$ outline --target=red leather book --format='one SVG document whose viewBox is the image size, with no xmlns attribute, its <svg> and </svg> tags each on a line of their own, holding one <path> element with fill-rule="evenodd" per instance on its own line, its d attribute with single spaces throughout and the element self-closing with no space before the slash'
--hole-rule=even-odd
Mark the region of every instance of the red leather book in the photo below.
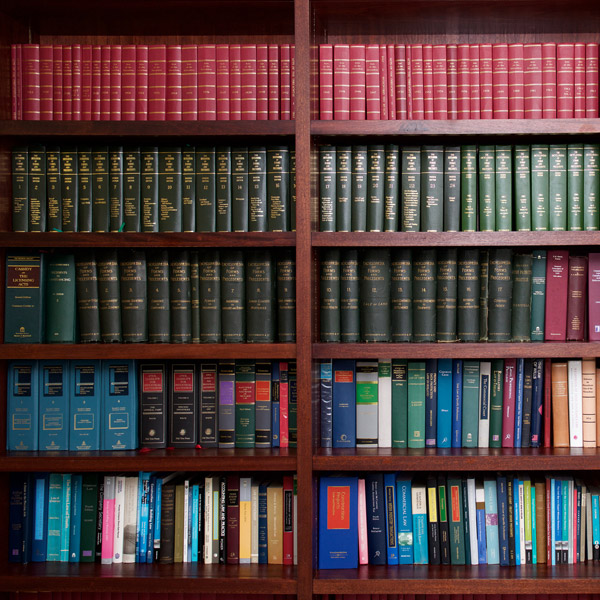
<svg viewBox="0 0 600 600">
<path fill-rule="evenodd" d="M 337 44 L 333 46 L 334 58 L 334 120 L 350 120 L 350 46 L 346 44 Z"/>
<path fill-rule="evenodd" d="M 182 120 L 191 121 L 198 120 L 198 47 L 194 44 L 181 45 L 181 106 Z M 216 91 L 215 93 L 215 107 L 216 105 Z"/>
<path fill-rule="evenodd" d="M 542 46 L 542 118 L 556 118 L 557 112 L 557 104 L 556 99 L 557 95 L 556 88 L 556 43 L 544 43 Z"/>
<path fill-rule="evenodd" d="M 524 49 L 523 44 L 519 43 L 509 44 L 508 51 L 508 65 L 509 95 L 508 99 L 509 107 L 509 118 L 514 119 L 522 119 L 525 117 L 524 104 L 524 73 L 523 69 Z"/>
<path fill-rule="evenodd" d="M 412 93 L 413 95 L 412 86 L 411 64 L 412 56 L 412 47 L 409 43 L 405 46 L 406 62 L 406 78 L 407 86 L 406 84 L 407 102 L 407 120 L 413 120 L 413 114 Z"/>
<path fill-rule="evenodd" d="M 215 120 L 217 117 L 217 46 L 213 44 L 206 44 L 197 46 L 197 120 Z M 235 91 L 238 95 L 236 99 L 237 115 L 238 120 L 241 115 L 241 48 L 238 44 L 234 54 L 237 71 L 237 86 Z M 231 108 L 231 85 L 227 91 L 229 108 Z M 232 56 L 228 51 L 228 69 L 231 69 L 231 62 Z"/>
<path fill-rule="evenodd" d="M 546 287 L 545 304 L 545 341 L 565 341 L 566 337 L 567 311 L 568 277 L 569 252 L 566 250 L 548 250 L 547 255 Z"/>
<path fill-rule="evenodd" d="M 470 51 L 469 44 L 459 44 L 457 49 L 458 59 L 457 89 L 458 93 L 457 105 L 458 107 L 458 119 L 464 120 L 470 118 L 470 94 L 471 90 L 470 81 Z"/>
<path fill-rule="evenodd" d="M 295 45 L 290 43 L 290 117 L 292 120 L 295 119 Z"/>
<path fill-rule="evenodd" d="M 81 44 L 74 44 L 72 47 L 72 120 L 81 120 L 81 72 L 82 68 L 81 61 Z"/>
<path fill-rule="evenodd" d="M 502 433 L 502 447 L 506 447 L 510 448 L 514 447 L 515 404 L 516 396 L 516 358 L 506 358 L 504 362 L 503 402 Z"/>
<path fill-rule="evenodd" d="M 433 72 L 433 46 L 430 44 L 423 44 L 423 86 L 424 108 L 424 118 L 428 120 L 434 119 L 434 95 Z"/>
<path fill-rule="evenodd" d="M 18 107 L 21 96 L 21 87 L 19 82 L 21 70 L 21 62 L 18 56 L 21 50 L 20 44 L 12 44 L 11 47 L 11 119 L 16 120 L 21 118 Z"/>
<path fill-rule="evenodd" d="M 291 475 L 283 475 L 283 537 L 282 541 L 283 551 L 283 565 L 293 565 L 293 559 L 293 478 Z"/>
<path fill-rule="evenodd" d="M 387 44 L 387 70 L 386 74 L 387 80 L 387 95 L 388 120 L 396 120 L 397 116 L 396 95 L 396 84 L 395 77 L 396 73 L 395 66 L 395 46 L 392 44 Z"/>
<path fill-rule="evenodd" d="M 256 44 L 242 44 L 240 52 L 241 60 L 241 120 L 256 120 L 256 116 L 257 96 L 256 92 L 257 78 L 256 55 Z"/>
<path fill-rule="evenodd" d="M 148 120 L 149 72 L 149 49 L 148 45 L 136 45 L 136 120 Z"/>
<path fill-rule="evenodd" d="M 40 120 L 40 48 L 38 44 L 24 44 L 21 46 L 22 58 L 22 76 L 23 120 Z"/>
<path fill-rule="evenodd" d="M 121 94 L 122 88 L 122 45 L 110 45 L 110 120 L 122 120 L 122 115 Z"/>
<path fill-rule="evenodd" d="M 381 43 L 378 48 L 379 52 L 378 85 L 379 89 L 379 94 L 380 108 L 378 117 L 369 117 L 369 107 L 367 104 L 367 118 L 373 118 L 385 120 L 389 120 L 389 102 L 388 87 L 389 83 L 387 69 L 387 45 Z M 369 91 L 367 87 L 367 98 L 369 94 Z"/>
<path fill-rule="evenodd" d="M 100 101 L 100 120 L 110 120 L 111 86 L 111 47 L 107 45 L 103 45 L 101 48 L 101 78 Z"/>
<path fill-rule="evenodd" d="M 227 476 L 226 509 L 226 560 L 227 564 L 239 564 L 239 495 L 240 489 L 239 474 L 230 474 Z"/>
<path fill-rule="evenodd" d="M 350 120 L 379 119 L 381 106 L 380 97 L 379 63 L 379 46 L 372 44 L 367 46 L 363 45 L 350 45 Z"/>
<path fill-rule="evenodd" d="M 268 44 L 257 44 L 257 64 L 256 68 L 257 72 L 256 79 L 256 104 L 257 120 L 268 120 L 268 66 Z"/>
<path fill-rule="evenodd" d="M 52 120 L 53 116 L 53 47 L 49 44 L 40 45 L 39 55 L 40 57 L 40 120 Z"/>
<path fill-rule="evenodd" d="M 586 100 L 586 49 L 584 43 L 574 43 L 574 118 L 585 118 L 586 108 L 585 110 Z"/>
<path fill-rule="evenodd" d="M 279 120 L 280 110 L 279 65 L 279 46 L 275 44 L 268 44 L 268 116 L 269 120 Z M 333 84 L 332 82 L 331 96 L 331 110 L 333 116 Z M 332 80 L 333 82 L 333 57 L 332 59 Z M 332 57 L 333 55 L 333 46 L 332 48 Z"/>
<path fill-rule="evenodd" d="M 63 97 L 63 120 L 72 120 L 73 114 L 73 72 L 72 49 L 72 45 L 63 45 L 62 75 Z"/>
<path fill-rule="evenodd" d="M 445 44 L 433 45 L 432 53 L 433 59 L 433 118 L 437 120 L 448 120 L 448 87 L 447 64 L 447 48 Z"/>
<path fill-rule="evenodd" d="M 153 121 L 162 121 L 166 119 L 166 46 L 163 44 L 148 45 L 148 120 Z"/>
<path fill-rule="evenodd" d="M 551 406 L 552 392 L 552 379 L 551 375 L 552 369 L 552 358 L 544 358 L 544 390 L 543 413 L 543 447 L 547 448 L 551 447 L 551 418 L 552 410 Z"/>
<path fill-rule="evenodd" d="M 458 118 L 458 48 L 456 44 L 448 44 L 446 48 L 447 80 L 447 93 L 448 115 L 448 119 L 455 120 Z"/>
<path fill-rule="evenodd" d="M 91 121 L 92 107 L 92 45 L 81 45 L 81 120 Z"/>
<path fill-rule="evenodd" d="M 229 44 L 218 44 L 216 47 L 216 106 L 217 120 L 230 120 L 230 102 L 229 95 L 230 75 L 229 52 Z"/>
<path fill-rule="evenodd" d="M 63 45 L 54 45 L 53 48 L 53 120 L 63 120 L 63 94 L 62 71 L 62 63 Z"/>
<path fill-rule="evenodd" d="M 588 268 L 588 337 L 589 341 L 600 341 L 600 253 L 595 253 L 591 252 L 588 256 L 589 263 Z"/>
<path fill-rule="evenodd" d="M 319 112 L 320 120 L 333 120 L 334 116 L 333 110 L 334 86 L 333 81 L 334 77 L 333 72 L 333 44 L 321 44 L 319 48 Z"/>
<path fill-rule="evenodd" d="M 121 63 L 122 61 L 121 86 L 121 120 L 126 120 L 130 121 L 135 120 L 136 114 L 136 45 L 124 45 L 122 48 Z"/>
<path fill-rule="evenodd" d="M 229 71 L 230 75 L 229 92 L 229 97 L 230 101 L 229 108 L 230 120 L 241 120 L 241 44 L 230 44 L 229 51 Z"/>
<path fill-rule="evenodd" d="M 523 79 L 524 85 L 524 96 L 525 118 L 532 119 L 537 119 L 542 118 L 542 48 L 541 44 L 524 44 L 523 49 L 523 61 L 524 75 Z"/>
<path fill-rule="evenodd" d="M 166 50 L 166 110 L 165 119 L 171 121 L 182 120 L 182 89 L 181 85 L 182 67 L 181 45 L 167 45 Z"/>
<path fill-rule="evenodd" d="M 100 120 L 101 110 L 101 75 L 102 53 L 102 47 L 99 45 L 92 45 L 92 72 L 91 105 L 91 120 Z"/>
<path fill-rule="evenodd" d="M 424 88 L 423 52 L 423 44 L 412 44 L 410 47 L 410 66 L 411 88 L 411 98 L 412 120 L 425 119 Z"/>
<path fill-rule="evenodd" d="M 572 118 L 574 114 L 574 44 L 568 43 L 559 43 L 557 46 L 557 118 Z"/>
<path fill-rule="evenodd" d="M 509 118 L 509 91 L 508 68 L 508 44 L 499 43 L 501 44 L 494 44 L 492 48 L 492 71 L 493 93 L 493 117 L 496 119 L 505 119 Z"/>
<path fill-rule="evenodd" d="M 598 43 L 588 43 L 586 46 L 586 90 L 585 94 L 586 100 L 586 118 L 598 118 L 599 114 L 599 95 L 598 91 L 599 83 L 599 48 Z"/>
<path fill-rule="evenodd" d="M 469 44 L 469 51 L 470 77 L 470 119 L 481 119 L 481 92 L 480 85 L 481 81 L 480 68 L 479 44 Z"/>
<path fill-rule="evenodd" d="M 405 120 L 408 118 L 407 113 L 407 71 L 406 48 L 405 44 L 395 44 L 395 82 L 396 104 L 396 118 L 400 120 Z"/>
<path fill-rule="evenodd" d="M 480 113 L 481 119 L 494 119 L 493 108 L 493 55 L 492 44 L 479 44 L 479 51 L 480 90 L 480 96 L 481 100 L 480 109 Z"/>
<path fill-rule="evenodd" d="M 280 119 L 285 120 L 290 120 L 291 116 L 291 61 L 290 44 L 282 44 L 280 47 Z"/>
<path fill-rule="evenodd" d="M 567 322 L 566 341 L 584 341 L 585 337 L 586 312 L 587 296 L 587 276 L 588 264 L 586 256 L 570 256 L 569 261 L 567 307 Z"/>
</svg>

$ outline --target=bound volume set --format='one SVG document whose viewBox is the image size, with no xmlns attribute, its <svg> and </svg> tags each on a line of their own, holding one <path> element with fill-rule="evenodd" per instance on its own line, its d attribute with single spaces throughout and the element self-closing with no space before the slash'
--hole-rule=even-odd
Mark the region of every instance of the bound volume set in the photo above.
<svg viewBox="0 0 600 600">
<path fill-rule="evenodd" d="M 598 43 L 546 43 L 447 44 L 320 44 L 319 49 L 319 92 L 321 120 L 438 119 L 511 119 L 598 118 Z"/>
<path fill-rule="evenodd" d="M 77 473 L 13 474 L 10 481 L 9 562 L 97 562 L 102 564 L 125 563 L 283 564 L 292 566 L 296 560 L 296 483 L 294 475 L 273 476 L 269 481 L 241 474 L 161 473 L 143 472 L 133 475 Z"/>
</svg>

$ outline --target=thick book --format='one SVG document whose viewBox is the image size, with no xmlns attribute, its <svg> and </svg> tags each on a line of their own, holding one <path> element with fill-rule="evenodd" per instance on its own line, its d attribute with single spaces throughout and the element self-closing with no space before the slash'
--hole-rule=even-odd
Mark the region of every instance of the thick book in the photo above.
<svg viewBox="0 0 600 600">
<path fill-rule="evenodd" d="M 203 396 L 201 392 L 201 416 L 202 422 L 200 428 L 202 445 L 214 444 L 215 432 L 218 425 L 218 448 L 235 448 L 235 361 L 218 361 L 218 394 L 215 393 L 217 389 L 214 384 L 214 368 L 209 369 L 207 364 L 203 363 L 202 380 L 202 385 L 206 384 L 206 389 L 211 391 L 210 401 L 218 399 L 218 415 L 209 413 L 208 408 L 202 401 Z M 206 417 L 202 416 L 206 412 Z"/>
<path fill-rule="evenodd" d="M 358 249 L 348 249 L 344 254 L 340 262 L 340 333 L 342 342 L 350 343 L 360 341 L 360 287 Z"/>
<path fill-rule="evenodd" d="M 339 359 L 332 362 L 333 387 L 333 406 L 332 410 L 333 418 L 333 448 L 354 447 L 356 443 L 356 402 L 355 379 L 355 361 Z"/>
<path fill-rule="evenodd" d="M 489 303 L 488 326 L 488 338 L 490 342 L 511 341 L 511 311 L 513 286 L 512 269 L 512 250 L 503 248 L 491 248 L 489 263 Z"/>
<path fill-rule="evenodd" d="M 256 395 L 256 365 L 255 361 L 249 360 L 237 360 L 235 367 L 235 446 L 239 448 L 254 448 L 256 436 L 256 417 L 255 413 Z"/>
<path fill-rule="evenodd" d="M 426 365 L 424 361 L 410 361 L 408 364 L 408 441 L 407 443 L 409 448 L 425 448 L 425 421 L 426 375 Z"/>
<path fill-rule="evenodd" d="M 396 503 L 396 473 L 384 473 L 384 499 L 386 526 L 387 565 L 394 565 L 399 563 L 398 546 L 398 533 Z"/>
<path fill-rule="evenodd" d="M 94 251 L 84 252 L 78 252 L 75 260 L 76 280 L 77 314 L 79 334 L 79 340 L 82 342 L 97 342 L 101 341 L 101 335 L 98 288 L 98 271 L 96 258 Z"/>
<path fill-rule="evenodd" d="M 221 251 L 221 282 L 220 286 L 221 308 L 222 340 L 227 343 L 245 342 L 246 336 L 246 328 L 245 268 L 244 253 L 238 250 Z"/>
<path fill-rule="evenodd" d="M 431 342 L 436 341 L 437 324 L 436 319 L 436 298 L 437 292 L 436 279 L 436 248 L 420 248 L 413 250 L 413 273 L 412 286 L 413 308 L 413 338 L 415 342 Z"/>
<path fill-rule="evenodd" d="M 168 420 L 169 425 L 168 446 L 176 448 L 194 448 L 198 440 L 197 430 L 198 418 L 198 375 L 195 363 L 183 363 L 176 362 L 169 365 L 169 377 Z"/>
<path fill-rule="evenodd" d="M 366 249 L 362 258 L 360 273 L 360 301 L 361 323 L 361 339 L 365 342 L 386 342 L 390 340 L 390 251 L 384 248 L 379 249 Z"/>
<path fill-rule="evenodd" d="M 192 335 L 191 284 L 190 261 L 190 252 L 186 250 L 173 250 L 169 256 L 169 302 L 170 324 L 170 342 L 175 343 L 190 343 Z"/>
<path fill-rule="evenodd" d="M 138 421 L 137 370 L 135 360 L 104 360 L 102 364 L 103 376 L 104 396 L 101 437 L 101 450 L 125 450 L 137 448 L 138 438 L 137 431 Z"/>
<path fill-rule="evenodd" d="M 276 333 L 276 266 L 272 252 L 268 249 L 262 250 L 248 250 L 246 254 L 245 286 L 246 306 L 246 341 L 250 343 L 271 343 L 275 341 Z"/>
<path fill-rule="evenodd" d="M 124 342 L 135 342 L 139 343 L 148 341 L 147 314 L 147 270 L 146 255 L 143 250 L 125 249 L 120 252 L 119 261 L 120 295 L 121 307 L 122 338 Z"/>
<path fill-rule="evenodd" d="M 64 451 L 69 449 L 69 405 L 72 394 L 69 373 L 69 362 L 65 360 L 45 360 L 38 363 L 40 387 L 38 396 L 39 430 L 38 440 L 39 450 L 46 451 Z"/>
<path fill-rule="evenodd" d="M 156 448 L 166 448 L 167 441 L 167 365 L 163 362 L 140 362 L 139 367 L 139 443 L 141 447 Z"/>
<path fill-rule="evenodd" d="M 544 341 L 565 341 L 566 337 L 567 314 L 566 310 L 568 293 L 568 268 L 569 254 L 568 250 L 548 250 L 547 254 L 545 308 L 545 320 Z"/>
<path fill-rule="evenodd" d="M 376 447 L 378 444 L 378 406 L 379 392 L 378 365 L 377 361 L 356 361 L 356 447 Z"/>
<path fill-rule="evenodd" d="M 336 186 L 336 146 L 320 146 L 319 154 L 320 214 L 320 231 L 336 231 L 336 210 L 337 206 L 336 201 L 337 197 Z"/>
<path fill-rule="evenodd" d="M 366 511 L 368 546 L 368 554 L 369 564 L 378 565 L 385 565 L 387 557 L 386 540 L 386 531 L 384 497 L 384 478 L 382 473 L 370 473 L 365 476 Z"/>
<path fill-rule="evenodd" d="M 396 483 L 397 526 L 398 544 L 398 564 L 413 564 L 414 560 L 414 546 L 413 533 L 412 510 L 412 483 L 410 479 L 402 479 L 397 476 Z"/>
<path fill-rule="evenodd" d="M 48 259 L 46 272 L 45 307 L 45 341 L 52 343 L 74 343 L 76 339 L 76 285 L 75 262 L 73 254 L 55 254 Z"/>
<path fill-rule="evenodd" d="M 12 361 L 8 367 L 7 398 L 7 450 L 33 451 L 38 450 L 38 434 L 39 408 L 38 397 L 39 393 L 38 372 L 38 361 Z"/>
<path fill-rule="evenodd" d="M 120 285 L 118 255 L 116 250 L 106 249 L 97 252 L 96 258 L 98 269 L 98 288 L 101 338 L 103 342 L 122 342 L 121 306 L 120 297 Z"/>
</svg>

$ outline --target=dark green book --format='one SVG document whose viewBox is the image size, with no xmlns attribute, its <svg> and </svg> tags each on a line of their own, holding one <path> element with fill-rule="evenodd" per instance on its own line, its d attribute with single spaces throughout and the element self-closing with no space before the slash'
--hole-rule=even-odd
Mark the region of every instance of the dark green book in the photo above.
<svg viewBox="0 0 600 600">
<path fill-rule="evenodd" d="M 386 248 L 366 248 L 363 253 L 360 268 L 360 297 L 361 341 L 366 342 L 389 342 L 391 338 L 390 283 L 390 250 Z"/>
<path fill-rule="evenodd" d="M 530 341 L 531 327 L 531 304 L 532 282 L 532 255 L 529 251 L 528 253 L 515 253 L 513 257 L 512 272 L 512 279 L 513 283 L 511 316 L 512 320 L 512 342 L 519 342 Z"/>
<path fill-rule="evenodd" d="M 367 213 L 367 183 L 368 179 L 367 172 L 367 146 L 361 145 L 352 146 L 352 231 L 366 231 Z"/>
<path fill-rule="evenodd" d="M 29 177 L 28 173 L 29 169 L 28 147 L 15 147 L 12 151 L 12 230 L 16 232 L 29 232 Z"/>
<path fill-rule="evenodd" d="M 463 145 L 461 148 L 461 225 L 462 231 L 477 231 L 477 147 L 474 145 Z"/>
<path fill-rule="evenodd" d="M 237 232 L 247 232 L 249 225 L 248 221 L 249 217 L 248 161 L 248 148 L 233 148 L 231 152 L 231 177 L 232 231 Z"/>
<path fill-rule="evenodd" d="M 276 232 L 290 231 L 289 187 L 289 148 L 286 146 L 272 146 L 267 149 L 267 214 L 268 230 Z"/>
<path fill-rule="evenodd" d="M 600 159 L 600 146 L 597 144 L 584 144 L 583 148 L 584 156 L 584 190 L 583 192 L 584 230 L 588 231 L 593 230 L 598 230 L 600 227 L 600 173 L 599 169 Z"/>
<path fill-rule="evenodd" d="M 512 231 L 513 227 L 513 208 L 512 185 L 513 176 L 512 171 L 512 147 L 508 145 L 499 145 L 495 147 L 495 183 L 496 205 L 496 231 Z"/>
<path fill-rule="evenodd" d="M 392 378 L 392 420 L 391 424 L 392 444 L 393 448 L 407 448 L 408 426 L 408 364 L 407 360 L 401 359 L 393 359 L 391 368 Z"/>
<path fill-rule="evenodd" d="M 77 193 L 78 201 L 78 208 L 77 231 L 82 232 L 93 232 L 92 193 L 92 148 L 79 146 L 77 154 L 78 166 L 77 165 L 78 177 L 78 189 Z"/>
<path fill-rule="evenodd" d="M 385 181 L 385 151 L 383 145 L 369 145 L 367 155 L 367 225 L 366 230 L 373 232 L 381 232 L 384 228 L 384 203 Z"/>
<path fill-rule="evenodd" d="M 98 287 L 98 272 L 96 258 L 93 251 L 79 251 L 75 259 L 76 275 L 77 313 L 79 333 L 79 341 L 83 343 L 96 342 L 101 342 L 101 336 Z"/>
<path fill-rule="evenodd" d="M 479 251 L 479 309 L 479 341 L 488 341 L 488 321 L 489 299 L 489 252 L 486 248 Z"/>
<path fill-rule="evenodd" d="M 256 371 L 255 361 L 251 360 L 235 360 L 235 447 L 240 448 L 255 448 L 255 399 Z"/>
<path fill-rule="evenodd" d="M 141 231 L 141 214 L 142 208 L 140 200 L 141 198 L 141 156 L 139 147 L 124 148 L 123 161 L 124 168 L 123 183 L 123 219 L 125 224 L 123 231 L 130 232 L 137 232 Z"/>
<path fill-rule="evenodd" d="M 173 343 L 191 343 L 191 319 L 191 293 L 190 270 L 190 255 L 189 250 L 172 250 L 169 255 L 169 287 L 170 309 L 170 341 Z"/>
<path fill-rule="evenodd" d="M 120 277 L 121 312 L 122 326 L 122 336 L 124 342 L 148 342 L 147 311 L 147 275 L 146 254 L 144 250 L 124 249 L 120 251 L 119 271 Z"/>
<path fill-rule="evenodd" d="M 444 209 L 443 205 L 444 155 L 442 146 L 422 146 L 421 152 L 421 231 L 432 232 L 438 232 L 443 231 L 443 213 Z"/>
<path fill-rule="evenodd" d="M 479 194 L 479 231 L 496 231 L 496 224 L 495 161 L 495 146 L 479 145 L 478 166 Z"/>
<path fill-rule="evenodd" d="M 350 146 L 337 146 L 336 151 L 336 231 L 343 232 L 347 232 L 351 230 L 351 208 L 352 186 L 352 150 Z"/>
<path fill-rule="evenodd" d="M 385 149 L 385 174 L 384 197 L 384 231 L 398 231 L 399 217 L 399 147 L 395 144 L 386 144 Z"/>
<path fill-rule="evenodd" d="M 412 342 L 413 333 L 412 277 L 412 248 L 393 248 L 391 252 L 391 284 L 390 297 L 391 319 L 391 342 Z"/>
<path fill-rule="evenodd" d="M 549 227 L 551 231 L 565 231 L 567 228 L 567 149 L 565 144 L 552 144 L 549 148 Z"/>
<path fill-rule="evenodd" d="M 436 248 L 414 248 L 413 253 L 413 341 L 418 342 L 436 342 L 436 332 L 437 328 L 436 319 Z"/>
<path fill-rule="evenodd" d="M 61 192 L 60 169 L 61 164 L 60 155 L 60 148 L 56 147 L 46 147 L 46 176 L 47 198 L 47 231 L 62 231 L 62 209 Z"/>
<path fill-rule="evenodd" d="M 159 199 L 159 232 L 182 232 L 182 156 L 181 147 L 159 147 L 158 160 L 159 173 L 158 177 Z"/>
<path fill-rule="evenodd" d="M 108 232 L 110 228 L 109 201 L 109 154 L 107 146 L 99 146 L 92 149 L 92 210 L 93 232 Z"/>
<path fill-rule="evenodd" d="M 221 268 L 219 249 L 208 249 L 200 252 L 199 257 L 199 286 L 200 308 L 200 342 L 205 343 L 217 343 L 221 341 Z"/>
<path fill-rule="evenodd" d="M 293 251 L 285 250 L 277 258 L 276 272 L 277 282 L 277 325 L 278 341 L 282 343 L 292 343 L 296 341 L 296 327 L 295 262 Z"/>
<path fill-rule="evenodd" d="M 451 232 L 460 231 L 461 174 L 460 170 L 461 160 L 460 146 L 444 147 L 444 181 L 443 185 L 444 193 L 444 230 Z"/>
<path fill-rule="evenodd" d="M 544 341 L 545 313 L 546 289 L 546 272 L 547 250 L 533 250 L 532 255 L 532 277 L 531 300 L 531 330 L 530 337 L 531 341 Z"/>
<path fill-rule="evenodd" d="M 53 254 L 48 259 L 46 269 L 45 306 L 45 342 L 50 343 L 76 343 L 76 284 L 75 261 L 73 254 Z"/>
<path fill-rule="evenodd" d="M 408 425 L 407 444 L 408 448 L 425 448 L 425 427 L 426 365 L 425 361 L 408 361 Z"/>
<path fill-rule="evenodd" d="M 141 230 L 144 232 L 159 232 L 158 216 L 159 212 L 158 189 L 158 147 L 153 146 L 141 148 L 141 202 L 142 206 L 141 219 Z"/>
<path fill-rule="evenodd" d="M 468 342 L 474 342 L 479 341 L 479 330 L 480 320 L 479 316 L 480 278 L 479 249 L 475 248 L 460 248 L 458 252 L 457 317 L 457 333 L 459 341 Z"/>
<path fill-rule="evenodd" d="M 98 288 L 101 338 L 103 342 L 122 342 L 121 306 L 120 295 L 119 264 L 117 250 L 113 249 L 105 249 L 97 252 L 96 256 L 98 272 Z"/>
<path fill-rule="evenodd" d="M 528 145 L 516 145 L 514 148 L 514 184 L 515 214 L 515 225 L 517 231 L 531 231 L 531 147 Z"/>
<path fill-rule="evenodd" d="M 77 231 L 78 216 L 78 171 L 77 148 L 73 147 L 61 147 L 60 158 L 60 183 L 62 210 L 62 231 L 69 232 L 73 232 Z"/>
<path fill-rule="evenodd" d="M 196 232 L 213 232 L 217 231 L 216 224 L 216 154 L 214 147 L 200 147 L 196 151 Z"/>
<path fill-rule="evenodd" d="M 339 342 L 341 338 L 340 288 L 341 269 L 340 260 L 340 248 L 324 248 L 321 253 L 320 270 L 320 336 L 321 342 Z"/>
<path fill-rule="evenodd" d="M 196 208 L 196 166 L 195 162 L 196 156 L 195 148 L 190 146 L 185 146 L 182 150 L 182 223 L 181 230 L 184 232 L 194 232 L 196 225 L 196 218 L 195 214 Z"/>
<path fill-rule="evenodd" d="M 39 232 L 46 231 L 47 197 L 46 162 L 45 146 L 29 146 L 28 168 L 29 176 L 28 194 L 29 196 L 29 232 Z"/>
<path fill-rule="evenodd" d="M 295 149 L 291 148 L 290 151 L 290 166 L 289 189 L 290 217 L 290 231 L 296 231 L 296 156 Z"/>
<path fill-rule="evenodd" d="M 513 285 L 512 274 L 512 250 L 508 248 L 490 248 L 489 253 L 489 299 L 488 322 L 488 341 L 493 342 L 503 342 L 511 340 L 511 323 L 512 289 Z"/>
<path fill-rule="evenodd" d="M 156 250 L 147 251 L 147 286 L 148 338 L 149 342 L 161 343 L 168 343 L 170 339 L 169 278 L 169 258 L 167 250 Z"/>
<path fill-rule="evenodd" d="M 98 475 L 94 473 L 84 473 L 82 476 L 81 521 L 80 550 L 80 562 L 95 562 L 95 551 L 97 520 L 98 488 Z"/>
<path fill-rule="evenodd" d="M 271 343 L 275 341 L 276 325 L 276 284 L 275 263 L 270 249 L 256 249 L 246 251 L 245 291 L 246 299 L 246 341 L 250 343 Z"/>
<path fill-rule="evenodd" d="M 583 231 L 583 144 L 569 144 L 567 147 L 567 227 L 569 231 Z"/>
<path fill-rule="evenodd" d="M 341 341 L 349 343 L 360 341 L 360 286 L 358 256 L 358 249 L 345 249 L 340 262 L 340 312 L 341 334 Z"/>
<path fill-rule="evenodd" d="M 244 253 L 240 250 L 222 250 L 221 255 L 221 321 L 223 342 L 230 343 L 244 342 L 246 338 L 245 315 L 246 310 L 245 287 L 245 268 Z"/>
<path fill-rule="evenodd" d="M 420 225 L 421 157 L 420 147 L 402 147 L 401 181 L 402 231 L 407 232 L 412 232 L 419 231 Z"/>
<path fill-rule="evenodd" d="M 439 248 L 437 251 L 437 266 L 436 270 L 437 280 L 436 320 L 437 324 L 436 339 L 440 342 L 457 342 L 457 289 L 458 253 L 457 248 Z"/>
<path fill-rule="evenodd" d="M 336 184 L 337 180 L 336 175 L 336 146 L 321 146 L 319 150 L 319 183 L 320 205 L 320 231 L 325 232 L 332 232 L 336 231 Z"/>
<path fill-rule="evenodd" d="M 267 201 L 266 178 L 266 160 L 267 152 L 265 147 L 250 147 L 248 153 L 248 186 L 249 208 L 249 217 L 248 230 L 254 232 L 263 232 L 267 231 Z"/>
<path fill-rule="evenodd" d="M 231 181 L 231 147 L 218 147 L 215 154 L 216 170 L 216 231 L 221 232 L 232 231 L 232 223 L 231 204 L 232 200 Z"/>
<path fill-rule="evenodd" d="M 123 230 L 124 224 L 124 204 L 123 193 L 124 171 L 123 150 L 122 146 L 109 147 L 109 208 L 110 222 L 109 227 L 111 232 L 118 232 Z"/>
<path fill-rule="evenodd" d="M 492 448 L 500 448 L 502 443 L 503 398 L 504 366 L 504 359 L 493 359 L 491 362 L 491 380 L 489 420 L 489 446 Z"/>
<path fill-rule="evenodd" d="M 190 276 L 191 298 L 192 324 L 192 332 L 191 343 L 200 343 L 200 302 L 199 279 L 199 251 L 190 251 Z"/>
<path fill-rule="evenodd" d="M 538 144 L 531 145 L 531 181 L 532 223 L 532 230 L 537 231 L 543 231 L 548 230 L 549 226 L 549 149 L 548 145 Z"/>
<path fill-rule="evenodd" d="M 476 448 L 478 444 L 479 410 L 479 404 L 480 364 L 478 360 L 464 360 L 463 365 L 462 406 L 462 448 Z"/>
</svg>

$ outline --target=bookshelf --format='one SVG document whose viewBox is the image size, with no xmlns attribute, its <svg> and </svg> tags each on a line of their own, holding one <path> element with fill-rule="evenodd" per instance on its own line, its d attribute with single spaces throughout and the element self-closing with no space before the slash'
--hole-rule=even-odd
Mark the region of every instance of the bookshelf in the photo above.
<svg viewBox="0 0 600 600">
<path fill-rule="evenodd" d="M 541 344 L 324 344 L 318 342 L 318 261 L 321 248 L 381 246 L 544 247 L 590 248 L 600 246 L 599 232 L 419 233 L 318 233 L 318 145 L 359 137 L 419 144 L 491 140 L 506 143 L 516 140 L 541 141 L 596 140 L 600 131 L 600 119 L 429 121 L 318 121 L 314 44 L 325 43 L 435 42 L 600 41 L 600 11 L 595 0 L 442 0 L 128 0 L 78 1 L 4 0 L 0 12 L 0 281 L 4 281 L 4 260 L 7 250 L 21 248 L 157 247 L 290 247 L 296 252 L 297 339 L 295 344 L 141 345 L 0 345 L 0 447 L 6 447 L 6 362 L 13 358 L 125 357 L 142 359 L 263 358 L 297 359 L 298 372 L 298 450 L 193 450 L 76 454 L 64 453 L 0 454 L 0 533 L 8 532 L 8 479 L 10 472 L 55 471 L 159 470 L 289 472 L 298 473 L 298 567 L 270 565 L 130 565 L 8 564 L 6 535 L 0 536 L 0 594 L 12 591 L 78 591 L 193 592 L 239 594 L 290 594 L 308 600 L 315 594 L 396 594 L 477 594 L 590 593 L 600 586 L 600 568 L 597 563 L 534 568 L 454 567 L 364 567 L 350 571 L 315 571 L 313 533 L 317 526 L 316 481 L 321 473 L 386 470 L 425 472 L 520 470 L 588 473 L 600 469 L 598 449 L 476 450 L 410 452 L 390 449 L 333 451 L 318 448 L 313 428 L 319 408 L 315 386 L 320 358 L 563 357 L 600 357 L 600 345 L 591 343 Z M 135 141 L 141 142 L 250 144 L 254 141 L 295 143 L 296 151 L 297 220 L 295 233 L 201 234 L 23 234 L 10 232 L 11 179 L 10 152 L 14 145 L 43 141 L 57 143 Z M 296 121 L 54 122 L 10 120 L 10 44 L 15 43 L 214 43 L 222 39 L 235 43 L 295 43 L 296 68 Z"/>
</svg>

